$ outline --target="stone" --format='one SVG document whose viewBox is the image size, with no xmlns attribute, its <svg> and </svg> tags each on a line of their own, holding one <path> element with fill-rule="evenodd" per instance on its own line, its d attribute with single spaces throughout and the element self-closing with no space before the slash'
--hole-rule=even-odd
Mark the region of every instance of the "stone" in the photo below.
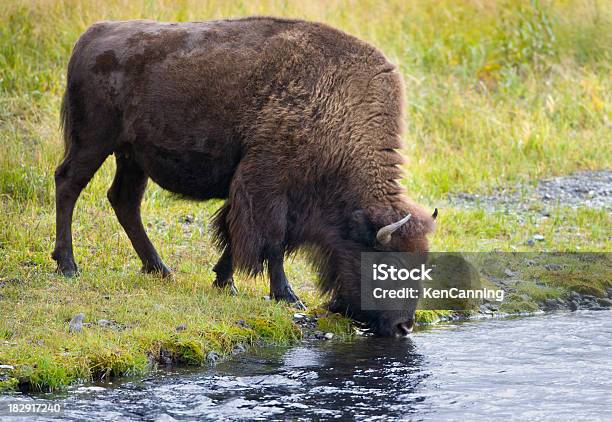
<svg viewBox="0 0 612 422">
<path fill-rule="evenodd" d="M 550 271 L 558 271 L 562 269 L 562 266 L 558 264 L 552 263 L 544 265 L 544 268 Z"/>
<path fill-rule="evenodd" d="M 81 333 L 83 328 L 83 321 L 85 316 L 84 313 L 80 313 L 73 316 L 73 317 L 69 323 L 69 332 L 72 333 Z"/>
<path fill-rule="evenodd" d="M 239 343 L 235 345 L 232 350 L 232 354 L 238 354 L 243 353 L 247 350 L 245 346 L 243 344 Z"/>
<path fill-rule="evenodd" d="M 553 310 L 558 309 L 559 303 L 554 299 L 546 299 L 544 302 L 545 305 L 547 309 Z"/>
<path fill-rule="evenodd" d="M 187 325 L 185 324 L 182 324 L 178 325 L 175 329 L 176 332 L 181 332 L 187 329 Z"/>
<path fill-rule="evenodd" d="M 597 301 L 598 302 L 600 306 L 608 307 L 612 307 L 612 300 L 607 298 L 598 298 Z"/>
<path fill-rule="evenodd" d="M 534 240 L 539 241 L 544 241 L 545 239 L 545 237 L 543 235 L 539 234 L 535 234 L 533 237 Z"/>
<path fill-rule="evenodd" d="M 0 365 L 0 370 L 13 370 L 15 369 L 14 366 L 10 365 L 7 365 L 4 364 Z"/>
<path fill-rule="evenodd" d="M 330 340 L 333 339 L 334 335 L 333 333 L 329 332 L 327 333 L 325 333 L 324 337 L 326 340 Z"/>
<path fill-rule="evenodd" d="M 206 359 L 209 362 L 214 363 L 218 361 L 220 357 L 219 354 L 214 351 L 212 351 L 207 354 Z"/>
<path fill-rule="evenodd" d="M 293 317 L 294 317 L 295 320 L 302 320 L 306 318 L 307 316 L 305 314 L 301 313 L 294 313 Z"/>
<path fill-rule="evenodd" d="M 504 270 L 504 274 L 509 277 L 513 277 L 518 274 L 515 272 L 507 268 Z"/>
</svg>

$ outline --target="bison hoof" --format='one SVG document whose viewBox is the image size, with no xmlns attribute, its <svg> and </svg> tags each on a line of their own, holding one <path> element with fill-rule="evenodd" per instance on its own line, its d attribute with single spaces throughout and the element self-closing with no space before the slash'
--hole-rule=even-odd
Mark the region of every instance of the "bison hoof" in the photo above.
<svg viewBox="0 0 612 422">
<path fill-rule="evenodd" d="M 66 277 L 72 278 L 79 274 L 79 271 L 77 265 L 73 262 L 69 263 L 65 263 L 59 264 L 58 265 L 56 272 Z"/>
<path fill-rule="evenodd" d="M 63 257 L 61 253 L 54 251 L 51 256 L 57 263 L 57 268 L 56 272 L 66 277 L 72 277 L 76 276 L 79 272 L 77 265 L 72 257 Z"/>
<path fill-rule="evenodd" d="M 238 294 L 237 288 L 235 286 L 233 278 L 229 278 L 229 279 L 221 281 L 222 280 L 217 279 L 213 282 L 213 286 L 214 288 L 226 291 L 229 295 L 234 296 Z"/>
<path fill-rule="evenodd" d="M 270 297 L 278 301 L 283 301 L 289 304 L 298 309 L 302 310 L 306 310 L 306 308 L 302 301 L 299 298 L 288 285 L 282 292 L 278 293 L 271 293 Z"/>
<path fill-rule="evenodd" d="M 161 262 L 153 264 L 144 264 L 141 270 L 143 273 L 160 275 L 163 278 L 170 276 L 172 274 L 172 270 L 167 267 L 166 265 Z"/>
</svg>

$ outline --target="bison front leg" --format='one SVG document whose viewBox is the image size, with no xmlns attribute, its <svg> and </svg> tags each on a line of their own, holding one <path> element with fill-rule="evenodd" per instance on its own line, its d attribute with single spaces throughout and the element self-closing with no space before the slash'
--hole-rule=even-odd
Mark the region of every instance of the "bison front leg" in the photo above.
<svg viewBox="0 0 612 422">
<path fill-rule="evenodd" d="M 270 297 L 278 301 L 284 301 L 291 304 L 300 309 L 306 309 L 305 306 L 299 298 L 294 292 L 289 284 L 284 271 L 284 264 L 283 262 L 284 254 L 282 250 L 280 251 L 274 251 L 268 258 L 268 268 L 270 280 Z"/>
<path fill-rule="evenodd" d="M 233 276 L 233 265 L 231 253 L 231 247 L 227 246 L 224 250 L 219 260 L 212 270 L 216 273 L 216 277 L 213 286 L 220 289 L 227 290 L 232 295 L 237 295 L 237 290 L 234 283 Z"/>
<path fill-rule="evenodd" d="M 286 277 L 283 266 L 288 207 L 286 195 L 281 189 L 282 183 L 274 179 L 265 167 L 261 166 L 255 155 L 243 159 L 233 177 L 228 203 L 229 207 L 224 209 L 226 217 L 223 221 L 231 249 L 232 261 L 235 266 L 253 274 L 262 273 L 266 261 L 270 280 L 270 297 L 276 300 L 288 302 L 300 308 L 305 307 L 290 286 Z"/>
</svg>

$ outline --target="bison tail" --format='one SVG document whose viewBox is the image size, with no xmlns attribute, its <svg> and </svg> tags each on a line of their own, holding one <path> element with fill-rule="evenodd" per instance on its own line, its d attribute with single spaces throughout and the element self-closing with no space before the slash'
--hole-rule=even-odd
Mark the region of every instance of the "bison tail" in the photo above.
<svg viewBox="0 0 612 422">
<path fill-rule="evenodd" d="M 60 128 L 63 132 L 64 148 L 64 157 L 66 156 L 69 150 L 72 143 L 72 123 L 70 109 L 70 104 L 68 92 L 67 88 L 62 99 L 61 105 L 60 118 Z"/>
</svg>

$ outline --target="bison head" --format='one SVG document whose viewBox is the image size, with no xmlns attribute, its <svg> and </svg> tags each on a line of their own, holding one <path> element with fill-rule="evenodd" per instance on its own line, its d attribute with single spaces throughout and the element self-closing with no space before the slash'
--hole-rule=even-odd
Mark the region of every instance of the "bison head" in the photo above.
<svg viewBox="0 0 612 422">
<path fill-rule="evenodd" d="M 348 235 L 352 239 L 351 246 L 338 253 L 333 262 L 335 268 L 332 270 L 335 281 L 330 305 L 331 311 L 343 313 L 367 325 L 376 334 L 382 336 L 406 336 L 412 331 L 417 302 L 411 303 L 402 311 L 361 310 L 361 252 L 406 252 L 415 253 L 425 261 L 428 253 L 428 242 L 427 235 L 434 229 L 434 221 L 437 216 L 437 208 L 432 216 L 413 203 L 402 209 L 375 210 L 359 210 L 353 213 Z"/>
</svg>

